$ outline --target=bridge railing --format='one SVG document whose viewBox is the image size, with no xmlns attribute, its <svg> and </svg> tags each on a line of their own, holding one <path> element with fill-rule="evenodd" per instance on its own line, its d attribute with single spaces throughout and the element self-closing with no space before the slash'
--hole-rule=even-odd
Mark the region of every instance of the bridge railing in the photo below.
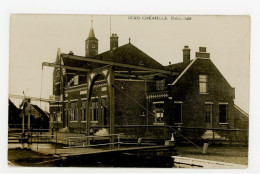
<svg viewBox="0 0 260 174">
<path fill-rule="evenodd" d="M 117 148 L 120 148 L 120 144 L 122 144 L 121 140 L 120 142 L 120 137 L 124 134 L 120 133 L 119 134 L 115 134 L 101 135 L 81 136 L 70 137 L 64 138 L 64 139 L 67 145 L 68 146 L 63 148 L 79 148 L 90 147 L 94 147 L 110 145 L 111 148 L 113 145 L 117 145 Z M 111 140 L 112 138 L 117 140 L 117 142 L 111 142 L 107 143 L 93 144 L 87 143 L 91 141 L 90 140 L 94 141 L 95 140 L 102 139 L 100 140 L 109 139 Z"/>
</svg>

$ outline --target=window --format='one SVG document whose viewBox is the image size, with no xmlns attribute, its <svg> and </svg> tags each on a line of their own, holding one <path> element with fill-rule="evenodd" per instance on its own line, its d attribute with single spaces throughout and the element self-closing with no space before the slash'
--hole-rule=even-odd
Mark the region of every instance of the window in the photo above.
<svg viewBox="0 0 260 174">
<path fill-rule="evenodd" d="M 95 44 L 92 44 L 92 48 L 95 48 Z"/>
<path fill-rule="evenodd" d="M 71 103 L 71 121 L 77 121 L 77 103 Z"/>
<path fill-rule="evenodd" d="M 208 78 L 207 75 L 199 75 L 199 93 L 207 93 L 208 91 L 207 86 L 208 88 L 207 84 L 208 82 Z"/>
<path fill-rule="evenodd" d="M 92 106 L 90 107 L 91 121 L 98 121 L 98 101 L 94 100 L 92 100 Z"/>
<path fill-rule="evenodd" d="M 70 112 L 69 103 L 66 103 L 66 110 L 65 108 L 67 118 L 69 118 L 70 114 Z"/>
<path fill-rule="evenodd" d="M 205 107 L 205 119 L 206 117 L 205 122 L 207 123 L 211 123 L 211 116 L 212 112 L 211 114 L 212 109 L 212 105 L 210 104 L 206 104 Z"/>
<path fill-rule="evenodd" d="M 165 90 L 165 79 L 161 80 L 157 80 L 156 83 L 156 90 Z"/>
<path fill-rule="evenodd" d="M 163 109 L 164 105 L 164 102 L 163 101 L 161 102 L 154 102 L 154 107 L 155 119 L 155 123 L 163 123 L 164 113 L 164 107 Z"/>
<path fill-rule="evenodd" d="M 81 119 L 82 121 L 86 121 L 86 101 L 82 101 L 82 108 Z"/>
<path fill-rule="evenodd" d="M 61 112 L 58 112 L 56 117 L 56 121 L 59 122 L 61 122 Z"/>
<path fill-rule="evenodd" d="M 227 104 L 219 104 L 219 123 L 227 123 Z"/>
<path fill-rule="evenodd" d="M 175 101 L 174 104 L 175 105 L 174 110 L 175 119 L 175 123 L 182 123 L 182 102 Z"/>
</svg>

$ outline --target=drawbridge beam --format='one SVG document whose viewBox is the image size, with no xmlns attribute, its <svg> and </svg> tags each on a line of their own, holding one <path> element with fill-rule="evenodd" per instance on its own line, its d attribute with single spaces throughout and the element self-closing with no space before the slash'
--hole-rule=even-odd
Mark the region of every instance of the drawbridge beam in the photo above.
<svg viewBox="0 0 260 174">
<path fill-rule="evenodd" d="M 102 60 L 86 57 L 72 55 L 66 54 L 62 53 L 64 54 L 61 54 L 61 57 L 64 58 L 75 60 L 81 61 L 92 62 L 102 64 L 116 66 L 122 67 L 135 69 L 148 71 L 160 73 L 171 75 L 178 75 L 178 73 L 177 72 L 173 72 L 161 69 L 152 68 L 148 67 L 134 65 L 121 63 L 109 61 Z"/>
</svg>

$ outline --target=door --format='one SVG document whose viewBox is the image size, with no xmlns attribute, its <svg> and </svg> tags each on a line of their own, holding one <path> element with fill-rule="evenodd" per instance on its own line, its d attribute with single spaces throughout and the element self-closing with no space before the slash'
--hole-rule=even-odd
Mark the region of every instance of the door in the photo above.
<svg viewBox="0 0 260 174">
<path fill-rule="evenodd" d="M 206 128 L 210 128 L 208 129 L 212 128 L 212 104 L 206 104 L 205 107 L 205 116 Z"/>
<path fill-rule="evenodd" d="M 103 124 L 105 125 L 109 125 L 109 120 L 107 110 L 107 98 L 103 98 L 102 97 L 101 102 L 102 106 L 101 104 L 102 112 Z"/>
</svg>

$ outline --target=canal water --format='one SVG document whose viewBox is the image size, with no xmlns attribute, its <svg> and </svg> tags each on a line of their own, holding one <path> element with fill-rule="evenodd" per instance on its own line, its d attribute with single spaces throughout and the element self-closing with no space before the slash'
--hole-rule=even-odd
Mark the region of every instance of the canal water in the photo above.
<svg viewBox="0 0 260 174">
<path fill-rule="evenodd" d="M 172 156 L 177 154 L 174 150 L 154 150 L 156 149 L 150 150 L 134 151 L 130 153 L 125 153 L 119 152 L 96 154 L 86 155 L 80 156 L 70 157 L 66 159 L 57 159 L 48 157 L 43 157 L 41 156 L 37 157 L 37 153 L 29 150 L 30 148 L 37 152 L 37 149 L 45 148 L 46 149 L 61 148 L 64 146 L 59 144 L 43 143 L 33 143 L 29 144 L 25 143 L 8 143 L 9 150 L 9 154 L 14 156 L 8 157 L 16 164 L 22 166 L 36 166 L 59 167 L 133 167 L 166 168 L 171 168 L 174 166 Z M 21 154 L 19 160 L 15 160 L 14 154 Z M 26 151 L 27 155 L 24 155 L 26 149 Z M 25 156 L 24 160 L 21 156 Z M 35 157 L 35 160 L 30 159 Z M 36 161 L 38 163 L 33 163 Z M 31 161 L 34 161 L 32 164 Z M 22 163 L 18 162 L 22 161 Z"/>
</svg>

